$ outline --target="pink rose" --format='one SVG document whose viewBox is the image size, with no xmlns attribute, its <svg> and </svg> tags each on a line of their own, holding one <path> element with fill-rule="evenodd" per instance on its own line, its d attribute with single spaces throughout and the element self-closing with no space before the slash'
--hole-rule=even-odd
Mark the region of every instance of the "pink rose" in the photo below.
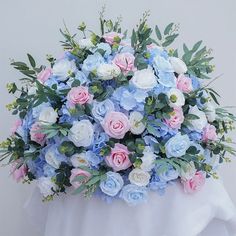
<svg viewBox="0 0 236 236">
<path fill-rule="evenodd" d="M 91 96 L 89 93 L 88 88 L 83 86 L 78 86 L 80 87 L 73 87 L 69 92 L 67 96 L 67 100 L 68 100 L 70 104 L 74 105 L 78 104 L 82 105 L 90 101 L 92 97 Z"/>
<path fill-rule="evenodd" d="M 30 130 L 30 134 L 31 138 L 32 141 L 36 142 L 42 146 L 45 144 L 46 139 L 46 135 L 40 132 L 41 126 L 40 128 L 40 124 L 36 122 L 36 123 L 33 124 Z"/>
<path fill-rule="evenodd" d="M 192 179 L 188 180 L 183 180 L 182 178 L 182 183 L 184 187 L 184 191 L 187 193 L 193 193 L 198 191 L 202 188 L 205 183 L 205 181 L 206 177 L 204 172 L 199 171 L 197 172 L 196 172 Z"/>
<path fill-rule="evenodd" d="M 165 119 L 166 124 L 170 127 L 174 129 L 178 129 L 180 128 L 182 123 L 184 122 L 184 118 L 183 111 L 181 107 L 175 107 L 173 112 L 171 113 L 171 117 L 169 119 Z"/>
<path fill-rule="evenodd" d="M 212 141 L 216 141 L 217 139 L 217 135 L 215 126 L 208 124 L 207 125 L 203 130 L 203 133 L 202 140 L 206 142 L 210 140 Z"/>
<path fill-rule="evenodd" d="M 23 179 L 26 175 L 28 170 L 27 166 L 23 164 L 24 165 L 22 165 L 18 168 L 16 167 L 20 164 L 18 163 L 20 162 L 16 161 L 12 164 L 11 171 L 11 175 L 12 175 L 14 180 L 17 182 L 18 182 Z"/>
<path fill-rule="evenodd" d="M 177 79 L 177 88 L 183 92 L 186 93 L 190 93 L 193 89 L 192 84 L 192 80 L 188 77 L 184 76 L 186 75 L 180 74 Z"/>
<path fill-rule="evenodd" d="M 113 60 L 113 63 L 117 65 L 121 70 L 123 72 L 126 74 L 127 73 L 130 71 L 135 71 L 136 69 L 134 65 L 135 58 L 134 55 L 128 52 L 127 53 L 123 53 L 117 54 Z"/>
<path fill-rule="evenodd" d="M 124 138 L 125 134 L 129 131 L 130 127 L 130 124 L 128 119 L 127 116 L 120 112 L 116 112 L 112 111 L 108 113 L 107 113 L 103 121 L 102 120 L 102 125 L 105 132 L 111 137 L 116 139 L 120 139 Z"/>
<path fill-rule="evenodd" d="M 38 80 L 43 84 L 49 79 L 52 74 L 52 70 L 51 68 L 47 68 L 43 70 L 37 75 L 37 80 Z"/>
<path fill-rule="evenodd" d="M 78 188 L 80 187 L 82 182 L 86 182 L 91 176 L 92 175 L 88 172 L 84 170 L 76 168 L 77 169 L 72 169 L 71 171 L 70 182 L 74 188 Z M 86 178 L 82 181 L 74 181 L 76 176 L 77 178 L 78 176 L 82 176 Z"/>
<path fill-rule="evenodd" d="M 103 37 L 107 43 L 111 45 L 114 44 L 114 39 L 119 37 L 121 39 L 123 38 L 123 34 L 122 34 L 115 32 L 110 32 L 105 34 L 104 33 Z"/>
<path fill-rule="evenodd" d="M 108 166 L 112 167 L 114 171 L 117 171 L 124 170 L 130 167 L 132 164 L 130 161 L 129 156 L 130 152 L 128 151 L 127 147 L 121 144 L 117 143 L 116 143 L 114 147 L 115 148 L 112 148 L 110 155 L 105 158 L 105 160 Z"/>
<path fill-rule="evenodd" d="M 11 132 L 13 136 L 17 131 L 18 129 L 22 124 L 22 122 L 19 118 L 18 121 L 17 119 L 11 128 Z"/>
</svg>

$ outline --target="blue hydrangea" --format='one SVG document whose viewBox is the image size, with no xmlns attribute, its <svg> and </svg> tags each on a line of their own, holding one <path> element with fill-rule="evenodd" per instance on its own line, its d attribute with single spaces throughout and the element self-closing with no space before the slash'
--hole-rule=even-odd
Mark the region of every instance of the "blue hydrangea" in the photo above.
<svg viewBox="0 0 236 236">
<path fill-rule="evenodd" d="M 89 55 L 84 61 L 82 67 L 82 71 L 87 75 L 91 72 L 97 69 L 97 67 L 103 63 L 104 63 L 104 59 L 101 55 L 100 53 L 96 53 L 92 55 Z"/>
<path fill-rule="evenodd" d="M 167 186 L 167 182 L 161 179 L 160 178 L 157 174 L 155 170 L 151 176 L 150 182 L 149 184 L 149 188 L 153 191 L 157 192 L 161 195 L 163 195 L 165 192 L 165 190 Z"/>
<path fill-rule="evenodd" d="M 100 43 L 95 46 L 97 47 L 93 49 L 90 51 L 94 52 L 98 50 L 100 50 L 104 51 L 104 57 L 107 58 L 109 57 L 112 52 L 111 47 L 108 43 Z"/>
<path fill-rule="evenodd" d="M 165 182 L 172 181 L 170 180 L 175 180 L 177 179 L 179 175 L 178 171 L 175 170 L 173 166 L 168 163 L 164 163 L 157 165 L 156 170 L 158 175 L 160 179 L 161 180 Z"/>
</svg>

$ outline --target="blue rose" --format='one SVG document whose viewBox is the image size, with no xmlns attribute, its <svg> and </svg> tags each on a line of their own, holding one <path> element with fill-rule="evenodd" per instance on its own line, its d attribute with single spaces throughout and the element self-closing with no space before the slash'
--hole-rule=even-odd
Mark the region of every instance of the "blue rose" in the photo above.
<svg viewBox="0 0 236 236">
<path fill-rule="evenodd" d="M 95 102 L 93 103 L 92 112 L 93 117 L 99 121 L 102 121 L 107 113 L 111 111 L 114 111 L 115 107 L 114 108 L 114 103 L 109 99 L 107 99 L 101 102 Z"/>
<path fill-rule="evenodd" d="M 175 170 L 173 166 L 168 163 L 164 163 L 159 165 L 158 165 L 156 169 L 157 174 L 159 175 L 160 179 L 166 182 L 177 179 L 179 175 L 178 171 Z"/>
<path fill-rule="evenodd" d="M 102 192 L 108 195 L 113 197 L 117 195 L 123 187 L 124 183 L 123 179 L 120 174 L 113 172 L 110 171 L 106 173 L 106 179 L 100 183 L 100 188 Z"/>
<path fill-rule="evenodd" d="M 82 67 L 82 71 L 87 75 L 92 71 L 96 70 L 99 65 L 103 63 L 104 63 L 104 59 L 101 55 L 100 53 L 96 52 L 95 54 L 91 55 L 88 56 L 84 61 Z"/>
<path fill-rule="evenodd" d="M 134 206 L 140 203 L 146 202 L 148 197 L 147 188 L 145 187 L 140 187 L 136 185 L 132 184 L 127 184 L 129 185 L 124 186 L 122 190 L 121 189 L 120 198 L 122 199 L 129 204 L 129 205 Z"/>
<path fill-rule="evenodd" d="M 166 154 L 167 158 L 176 157 L 180 157 L 185 155 L 187 150 L 190 146 L 190 141 L 188 135 L 181 135 L 181 133 L 177 133 L 176 135 L 169 139 L 165 145 Z"/>
</svg>

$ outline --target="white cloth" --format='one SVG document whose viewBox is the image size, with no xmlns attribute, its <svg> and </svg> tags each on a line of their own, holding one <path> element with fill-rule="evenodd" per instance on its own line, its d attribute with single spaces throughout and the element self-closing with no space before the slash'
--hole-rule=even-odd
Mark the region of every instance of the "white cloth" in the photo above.
<svg viewBox="0 0 236 236">
<path fill-rule="evenodd" d="M 85 199 L 81 196 L 75 196 L 69 195 L 61 196 L 49 203 L 41 203 L 40 196 L 37 190 L 25 206 L 34 223 L 39 227 L 43 236 L 143 236 L 236 236 L 236 210 L 222 184 L 219 180 L 208 179 L 206 184 L 200 192 L 190 195 L 184 193 L 180 184 L 170 186 L 164 196 L 160 196 L 156 193 L 151 193 L 148 202 L 139 206 L 131 207 L 121 201 L 115 201 L 111 204 L 107 204 L 98 198 Z"/>
</svg>

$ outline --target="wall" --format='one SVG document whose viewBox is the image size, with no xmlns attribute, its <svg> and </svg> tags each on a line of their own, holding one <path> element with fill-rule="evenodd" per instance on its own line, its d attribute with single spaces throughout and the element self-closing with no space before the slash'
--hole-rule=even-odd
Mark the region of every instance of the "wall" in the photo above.
<svg viewBox="0 0 236 236">
<path fill-rule="evenodd" d="M 99 25 L 97 20 L 98 16 L 97 13 L 105 1 L 79 0 L 68 0 L 64 1 L 48 0 L 43 0 L 39 1 L 29 0 L 18 1 L 10 0 L 5 1 L 0 0 L 0 70 L 1 74 L 0 85 L 0 110 L 1 114 L 0 137 L 0 141 L 7 137 L 13 119 L 5 109 L 5 104 L 9 103 L 13 98 L 6 93 L 5 84 L 8 82 L 17 80 L 19 74 L 9 66 L 9 58 L 14 58 L 18 60 L 26 60 L 25 56 L 27 52 L 32 53 L 39 63 L 44 63 L 46 54 L 60 55 L 61 51 L 59 41 L 61 38 L 58 29 L 63 26 L 63 18 L 71 30 L 75 30 L 81 21 L 85 21 L 93 29 L 98 29 Z M 214 49 L 215 63 L 217 67 L 215 75 L 223 74 L 222 78 L 213 85 L 217 88 L 222 95 L 222 100 L 223 104 L 236 105 L 236 79 L 234 70 L 236 67 L 236 31 L 235 27 L 236 17 L 235 13 L 236 7 L 236 0 L 180 0 L 176 1 L 170 0 L 144 0 L 146 1 L 122 0 L 117 1 L 111 0 L 107 0 L 107 15 L 110 17 L 123 15 L 123 25 L 129 29 L 136 24 L 139 18 L 145 10 L 151 9 L 150 25 L 158 24 L 162 28 L 168 23 L 173 21 L 181 24 L 181 35 L 175 45 L 182 45 L 183 41 L 190 45 L 199 39 L 203 39 L 205 43 Z M 26 221 L 26 216 L 22 207 L 24 202 L 28 198 L 32 188 L 28 186 L 14 183 L 8 175 L 8 169 L 1 168 L 0 175 L 0 236 L 39 236 L 31 226 Z M 231 165 L 223 166 L 221 170 L 222 178 L 231 197 L 236 202 L 236 189 L 233 182 L 236 178 L 236 161 Z"/>
</svg>

